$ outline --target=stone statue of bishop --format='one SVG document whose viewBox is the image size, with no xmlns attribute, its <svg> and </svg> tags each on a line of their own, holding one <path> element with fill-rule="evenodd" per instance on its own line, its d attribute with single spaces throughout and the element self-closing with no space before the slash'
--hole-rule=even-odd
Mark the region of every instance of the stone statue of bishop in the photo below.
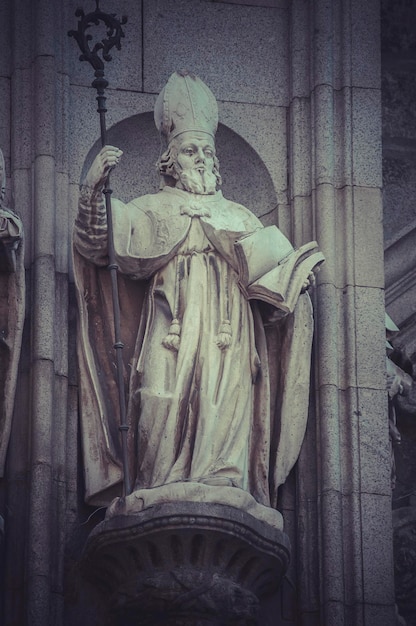
<svg viewBox="0 0 416 626">
<path fill-rule="evenodd" d="M 130 511 L 158 501 L 181 499 L 233 503 L 279 524 L 281 515 L 276 512 L 277 492 L 298 456 L 305 429 L 308 403 L 312 318 L 310 299 L 305 290 L 313 280 L 314 262 L 307 264 L 275 226 L 269 232 L 248 208 L 223 198 L 215 142 L 218 119 L 217 103 L 208 86 L 189 72 L 174 72 L 158 97 L 155 107 L 155 123 L 167 144 L 158 164 L 162 182 L 160 192 L 139 197 L 126 204 L 113 200 L 113 222 L 116 259 L 121 275 L 120 290 L 126 385 L 128 390 L 129 456 L 135 491 L 118 505 Z M 109 171 L 118 166 L 123 152 L 115 146 L 105 146 L 95 159 L 81 187 L 74 236 L 75 271 L 80 315 L 79 352 L 83 441 L 87 502 L 107 505 L 120 491 L 121 467 L 117 425 L 117 396 L 111 362 L 111 316 L 109 280 L 104 270 L 107 264 L 107 225 L 102 192 Z M 294 291 L 287 306 L 280 306 L 285 281 Z M 261 288 L 250 289 L 252 279 L 260 278 Z M 271 287 L 261 282 L 266 274 Z"/>
</svg>

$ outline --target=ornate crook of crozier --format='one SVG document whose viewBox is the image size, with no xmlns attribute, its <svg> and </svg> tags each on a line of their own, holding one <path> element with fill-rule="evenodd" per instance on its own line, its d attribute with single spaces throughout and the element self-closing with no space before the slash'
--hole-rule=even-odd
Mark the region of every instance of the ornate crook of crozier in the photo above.
<svg viewBox="0 0 416 626">
<path fill-rule="evenodd" d="M 85 14 L 82 8 L 78 8 L 75 13 L 75 16 L 80 18 L 77 30 L 69 30 L 68 35 L 75 38 L 81 51 L 80 60 L 89 62 L 96 71 L 104 70 L 103 58 L 107 62 L 113 60 L 110 51 L 115 46 L 119 51 L 121 48 L 121 38 L 125 36 L 122 26 L 127 22 L 127 16 L 122 16 L 121 20 L 117 19 L 115 14 L 108 14 L 100 10 L 99 5 L 99 0 L 96 0 L 96 9 L 92 12 Z M 87 31 L 93 24 L 98 26 L 100 22 L 103 22 L 107 28 L 107 37 L 98 42 L 91 48 L 88 43 L 92 41 L 92 35 Z M 102 59 L 98 54 L 102 50 Z"/>
</svg>

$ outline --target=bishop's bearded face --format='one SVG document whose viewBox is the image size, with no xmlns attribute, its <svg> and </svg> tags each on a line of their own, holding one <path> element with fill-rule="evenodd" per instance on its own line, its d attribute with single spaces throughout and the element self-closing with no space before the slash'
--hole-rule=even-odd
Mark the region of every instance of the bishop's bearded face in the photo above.
<svg viewBox="0 0 416 626">
<path fill-rule="evenodd" d="M 216 163 L 214 142 L 208 134 L 195 132 L 185 132 L 175 140 L 175 146 L 177 153 L 174 163 L 174 176 L 177 181 L 176 187 L 183 189 L 192 193 L 201 194 L 214 194 L 216 191 L 218 176 L 215 170 Z"/>
</svg>

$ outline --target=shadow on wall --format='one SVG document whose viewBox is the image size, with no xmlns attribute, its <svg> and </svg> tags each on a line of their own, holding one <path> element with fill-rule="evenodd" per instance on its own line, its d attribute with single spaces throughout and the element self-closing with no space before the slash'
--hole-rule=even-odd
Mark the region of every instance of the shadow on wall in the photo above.
<svg viewBox="0 0 416 626">
<path fill-rule="evenodd" d="M 155 165 L 164 148 L 154 124 L 152 111 L 125 119 L 108 130 L 107 141 L 123 150 L 123 157 L 119 168 L 115 170 L 111 180 L 114 196 L 125 202 L 147 193 L 155 193 L 159 187 L 159 175 Z M 225 197 L 236 202 L 243 204 L 259 217 L 268 215 L 276 206 L 277 201 L 271 177 L 266 167 L 260 157 L 243 138 L 227 127 L 220 123 L 216 137 L 217 155 L 220 161 L 220 169 L 223 181 L 222 190 Z M 84 164 L 81 180 L 82 180 L 101 146 L 98 140 L 88 154 Z"/>
</svg>

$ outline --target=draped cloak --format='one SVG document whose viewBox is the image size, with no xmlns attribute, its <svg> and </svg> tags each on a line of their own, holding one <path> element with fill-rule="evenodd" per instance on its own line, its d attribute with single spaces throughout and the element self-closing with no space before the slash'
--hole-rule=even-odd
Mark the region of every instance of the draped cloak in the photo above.
<svg viewBox="0 0 416 626">
<path fill-rule="evenodd" d="M 0 477 L 4 477 L 7 453 L 11 430 L 18 374 L 18 367 L 20 358 L 25 312 L 25 278 L 23 244 L 23 226 L 19 217 L 11 209 L 0 208 L 0 228 L 7 233 L 1 244 L 9 248 L 10 259 L 6 262 L 4 248 L 1 255 L 0 280 Z"/>
<path fill-rule="evenodd" d="M 307 419 L 312 322 L 309 295 L 300 295 L 295 311 L 274 325 L 265 329 L 261 304 L 246 300 L 239 288 L 234 242 L 263 225 L 246 207 L 224 199 L 221 192 L 211 195 L 199 195 L 166 186 L 162 191 L 133 200 L 126 205 L 113 200 L 113 221 L 116 261 L 120 269 L 119 286 L 124 353 L 130 471 L 137 490 L 175 482 L 192 481 L 239 487 L 251 493 L 260 504 L 275 506 L 278 490 L 298 457 Z M 81 421 L 87 503 L 107 506 L 113 497 L 121 494 L 122 467 L 118 427 L 119 415 L 114 367 L 111 290 L 107 269 L 107 232 L 105 226 L 98 227 L 88 213 L 95 199 L 83 203 L 81 194 L 80 211 L 74 230 L 74 267 L 79 309 L 78 353 L 80 373 Z M 173 328 L 178 343 L 177 350 L 165 347 Z"/>
</svg>

